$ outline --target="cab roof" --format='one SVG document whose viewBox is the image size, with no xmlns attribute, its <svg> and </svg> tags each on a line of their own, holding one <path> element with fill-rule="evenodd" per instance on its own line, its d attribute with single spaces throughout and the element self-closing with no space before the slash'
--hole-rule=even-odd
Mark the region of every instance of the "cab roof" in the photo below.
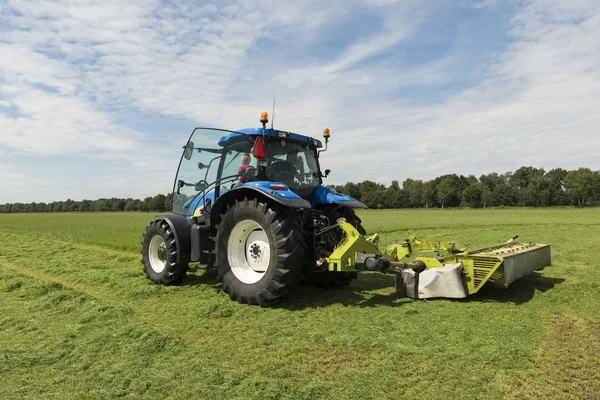
<svg viewBox="0 0 600 400">
<path fill-rule="evenodd" d="M 318 148 L 322 147 L 321 141 L 310 137 L 290 132 L 273 129 L 253 128 L 245 128 L 234 132 L 232 132 L 227 135 L 222 136 L 219 140 L 218 144 L 223 147 L 230 141 L 241 136 L 262 136 L 264 131 L 265 136 L 285 138 L 302 143 L 308 143 L 313 145 Z"/>
</svg>

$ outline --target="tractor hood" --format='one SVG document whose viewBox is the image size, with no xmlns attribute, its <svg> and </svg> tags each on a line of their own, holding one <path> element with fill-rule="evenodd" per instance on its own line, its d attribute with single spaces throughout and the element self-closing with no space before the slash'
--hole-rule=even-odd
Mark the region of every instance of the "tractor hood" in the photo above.
<svg viewBox="0 0 600 400">
<path fill-rule="evenodd" d="M 365 204 L 347 195 L 339 193 L 333 189 L 325 186 L 318 186 L 315 191 L 315 196 L 314 200 L 315 204 L 337 204 L 344 205 L 351 208 L 368 208 Z"/>
<path fill-rule="evenodd" d="M 287 185 L 281 182 L 259 181 L 255 182 L 248 182 L 241 185 L 238 187 L 251 187 L 262 191 L 273 196 L 278 197 L 282 199 L 299 200 L 302 198 L 292 191 L 290 189 Z M 277 189 L 272 188 L 276 186 L 282 187 Z"/>
</svg>

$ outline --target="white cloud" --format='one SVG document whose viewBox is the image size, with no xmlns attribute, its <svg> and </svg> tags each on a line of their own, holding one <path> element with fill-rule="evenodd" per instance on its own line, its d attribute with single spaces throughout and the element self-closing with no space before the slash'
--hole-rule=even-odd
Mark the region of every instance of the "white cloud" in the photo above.
<svg viewBox="0 0 600 400">
<path fill-rule="evenodd" d="M 63 154 L 86 154 L 108 173 L 102 176 L 90 171 L 95 183 L 93 188 L 69 174 L 41 191 L 21 184 L 17 192 L 8 190 L 8 178 L 1 183 L 4 196 L 28 198 L 43 196 L 51 198 L 125 195 L 139 196 L 169 190 L 179 150 L 163 149 L 146 144 L 149 135 L 115 122 L 114 111 L 135 110 L 216 123 L 231 120 L 225 112 L 233 83 L 243 71 L 246 53 L 265 29 L 281 25 L 317 27 L 332 10 L 306 3 L 317 12 L 293 4 L 242 2 L 235 4 L 220 3 L 197 7 L 193 4 L 175 3 L 166 6 L 157 1 L 132 1 L 125 5 L 121 1 L 89 2 L 9 1 L 1 14 L 0 24 L 10 29 L 3 30 L 0 45 L 0 95 L 8 100 L 2 100 L 2 106 L 11 107 L 10 113 L 0 113 L 0 148 L 11 154 L 59 155 Z M 108 168 L 116 159 L 122 162 L 119 168 Z M 35 169 L 25 168 L 21 173 L 36 174 Z M 180 134 L 183 141 L 187 131 Z"/>
<path fill-rule="evenodd" d="M 488 7 L 496 5 L 497 1 L 498 0 L 479 0 L 481 1 L 476 1 L 465 6 L 469 7 L 479 9 Z"/>
<path fill-rule="evenodd" d="M 47 188 L 51 199 L 111 196 L 142 196 L 170 190 L 180 147 L 165 149 L 160 143 L 184 141 L 187 131 L 162 141 L 119 119 L 122 114 L 145 113 L 192 120 L 199 124 L 233 129 L 256 124 L 257 116 L 277 97 L 276 126 L 317 136 L 326 125 L 333 129 L 330 150 L 324 154 L 323 165 L 333 170 L 332 181 L 372 179 L 386 183 L 411 177 L 430 178 L 446 172 L 468 173 L 503 172 L 524 165 L 600 168 L 595 154 L 600 150 L 597 132 L 600 98 L 600 50 L 596 44 L 600 33 L 600 12 L 596 1 L 539 0 L 520 3 L 510 25 L 510 40 L 498 54 L 477 55 L 450 48 L 414 65 L 402 45 L 420 46 L 420 33 L 444 24 L 443 9 L 456 4 L 444 1 L 435 3 L 379 1 L 285 2 L 263 1 L 216 2 L 199 6 L 186 2 L 128 1 L 85 2 L 9 0 L 0 15 L 0 75 L 0 107 L 9 107 L 10 114 L 0 110 L 0 148 L 12 154 L 58 155 L 83 153 L 103 166 L 92 188 L 69 176 Z M 328 50 L 316 50 L 343 21 L 350 25 L 368 13 L 375 21 L 363 35 L 351 35 Z M 475 1 L 466 6 L 499 8 L 498 1 Z M 19 186 L 24 201 L 39 193 Z M 25 175 L 40 172 L 25 169 Z M 0 182 L 0 193 L 8 186 Z M 445 89 L 461 81 L 457 88 Z"/>
<path fill-rule="evenodd" d="M 526 4 L 512 19 L 514 39 L 490 67 L 484 80 L 434 105 L 392 104 L 376 101 L 365 107 L 368 113 L 353 109 L 351 122 L 339 122 L 344 128 L 343 143 L 336 142 L 339 136 L 333 135 L 332 150 L 358 155 L 354 158 L 328 154 L 340 175 L 337 181 L 371 179 L 385 182 L 408 177 L 431 178 L 444 173 L 478 174 L 493 171 L 502 172 L 515 169 L 522 165 L 534 165 L 547 168 L 557 167 L 574 168 L 584 165 L 598 170 L 600 163 L 596 155 L 600 150 L 600 140 L 597 133 L 600 116 L 600 48 L 596 45 L 600 33 L 600 13 L 596 2 L 577 2 L 573 3 L 534 1 Z M 362 138 L 362 155 L 354 149 Z M 381 73 L 385 81 L 391 74 Z"/>
</svg>

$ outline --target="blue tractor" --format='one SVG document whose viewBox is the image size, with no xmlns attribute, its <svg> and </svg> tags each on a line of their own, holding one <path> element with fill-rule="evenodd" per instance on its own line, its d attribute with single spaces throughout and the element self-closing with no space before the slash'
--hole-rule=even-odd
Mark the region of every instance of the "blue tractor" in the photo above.
<svg viewBox="0 0 600 400">
<path fill-rule="evenodd" d="M 261 115 L 262 127 L 229 131 L 217 129 L 195 128 L 184 148 L 174 185 L 172 213 L 159 215 L 146 229 L 142 246 L 142 261 L 146 275 L 151 281 L 160 284 L 178 284 L 185 278 L 189 263 L 196 262 L 207 268 L 216 268 L 224 290 L 233 300 L 247 304 L 265 306 L 279 302 L 299 282 L 325 287 L 346 286 L 357 276 L 355 271 L 331 271 L 326 260 L 346 234 L 340 227 L 340 221 L 351 225 L 362 236 L 365 232 L 354 212 L 355 208 L 367 208 L 363 203 L 323 185 L 323 180 L 331 171 L 320 169 L 319 154 L 327 149 L 329 130 L 324 131 L 325 149 L 319 139 L 266 127 L 268 116 L 266 112 Z"/>
</svg>

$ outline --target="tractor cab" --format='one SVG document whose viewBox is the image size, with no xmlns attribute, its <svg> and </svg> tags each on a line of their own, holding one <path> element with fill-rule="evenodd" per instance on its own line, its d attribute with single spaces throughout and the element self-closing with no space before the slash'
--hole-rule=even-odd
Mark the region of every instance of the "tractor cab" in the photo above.
<svg viewBox="0 0 600 400">
<path fill-rule="evenodd" d="M 219 144 L 227 154 L 225 168 L 226 170 L 228 163 L 233 163 L 238 168 L 242 184 L 247 182 L 260 181 L 276 182 L 284 184 L 290 189 L 302 197 L 306 197 L 321 183 L 321 179 L 317 157 L 317 150 L 321 145 L 320 141 L 304 136 L 288 132 L 266 129 L 255 128 L 253 129 L 244 129 L 219 138 Z M 241 154 L 236 160 L 235 154 Z M 248 160 L 247 167 L 243 164 Z M 238 163 L 241 158 L 242 164 Z M 238 161 L 236 165 L 234 160 Z"/>
<path fill-rule="evenodd" d="M 173 212 L 189 216 L 198 215 L 202 213 L 210 214 L 211 205 L 221 196 L 233 189 L 244 188 L 254 188 L 278 197 L 293 200 L 303 199 L 308 203 L 305 208 L 311 208 L 315 203 L 315 197 L 323 198 L 323 193 L 317 194 L 319 188 L 328 192 L 331 190 L 321 186 L 323 175 L 320 170 L 318 159 L 319 149 L 323 147 L 320 140 L 290 132 L 265 128 L 248 128 L 235 131 L 201 128 L 196 128 L 193 132 L 184 148 L 173 190 Z"/>
</svg>

